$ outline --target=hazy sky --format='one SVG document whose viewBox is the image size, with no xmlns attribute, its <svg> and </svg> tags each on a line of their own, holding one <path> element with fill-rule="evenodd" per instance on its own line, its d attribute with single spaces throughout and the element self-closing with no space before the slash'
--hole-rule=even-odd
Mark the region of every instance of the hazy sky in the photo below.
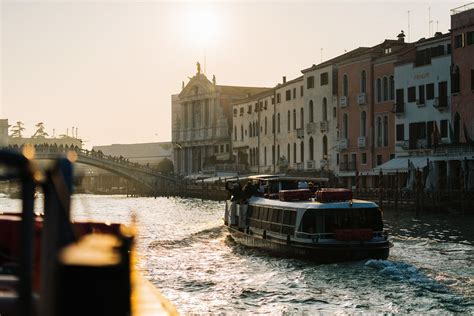
<svg viewBox="0 0 474 316">
<path fill-rule="evenodd" d="M 387 38 L 394 39 L 402 28 L 408 36 L 408 10 L 410 10 L 410 40 L 415 41 L 429 34 L 429 7 L 433 31 L 447 32 L 450 24 L 450 9 L 465 4 L 470 1 L 333 1 L 277 2 L 259 1 L 211 2 L 103 1 L 15 1 L 1 0 L 0 117 L 9 119 L 11 124 L 20 121 L 25 123 L 27 135 L 34 134 L 36 122 L 44 122 L 48 133 L 65 134 L 67 128 L 79 127 L 79 136 L 86 141 L 86 147 L 105 144 L 163 141 L 171 141 L 171 94 L 179 93 L 182 81 L 195 74 L 198 59 L 210 79 L 215 73 L 218 85 L 275 86 L 284 74 L 289 79 L 302 75 L 299 71 L 321 61 L 321 47 L 323 61 L 357 47 L 375 45 Z"/>
</svg>

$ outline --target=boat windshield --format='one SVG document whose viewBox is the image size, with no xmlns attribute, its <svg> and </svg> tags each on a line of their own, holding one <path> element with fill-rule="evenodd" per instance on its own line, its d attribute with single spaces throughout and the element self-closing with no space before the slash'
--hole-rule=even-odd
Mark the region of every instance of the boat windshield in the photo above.
<svg viewBox="0 0 474 316">
<path fill-rule="evenodd" d="M 382 215 L 380 209 L 376 208 L 352 208 L 350 209 L 339 209 L 307 210 L 303 215 L 299 230 L 305 233 L 323 233 L 330 234 L 334 233 L 336 229 L 371 229 L 375 231 L 382 231 L 383 229 Z"/>
</svg>

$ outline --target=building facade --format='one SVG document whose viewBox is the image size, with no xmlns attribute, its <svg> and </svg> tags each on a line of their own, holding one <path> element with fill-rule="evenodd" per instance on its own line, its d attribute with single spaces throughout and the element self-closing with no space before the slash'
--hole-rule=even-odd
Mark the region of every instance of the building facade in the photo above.
<svg viewBox="0 0 474 316">
<path fill-rule="evenodd" d="M 449 88 L 451 84 L 450 68 L 451 64 L 451 42 L 449 34 L 437 34 L 433 38 L 418 41 L 413 49 L 407 53 L 403 59 L 395 66 L 395 86 L 396 94 L 395 115 L 396 156 L 404 156 L 416 152 L 428 152 L 439 144 L 450 144 L 450 127 L 451 115 L 449 97 Z"/>
<path fill-rule="evenodd" d="M 474 40 L 474 4 L 472 3 L 452 10 L 451 21 L 452 62 L 451 69 L 452 82 L 451 89 L 451 110 L 453 126 L 454 142 L 471 142 L 474 138 Z"/>
<path fill-rule="evenodd" d="M 212 82 L 202 73 L 198 62 L 197 74 L 191 78 L 187 85 L 183 83 L 181 93 L 172 96 L 172 141 L 174 148 L 174 162 L 175 172 L 183 175 L 201 172 L 207 168 L 214 168 L 220 163 L 231 163 L 231 148 L 232 108 L 231 103 L 268 89 L 266 88 L 227 86 L 217 85 L 214 77 Z"/>
</svg>

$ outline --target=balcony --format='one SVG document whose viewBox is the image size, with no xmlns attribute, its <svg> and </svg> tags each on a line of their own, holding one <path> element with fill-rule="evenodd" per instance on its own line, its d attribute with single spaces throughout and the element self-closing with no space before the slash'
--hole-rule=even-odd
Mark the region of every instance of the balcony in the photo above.
<svg viewBox="0 0 474 316">
<path fill-rule="evenodd" d="M 448 108 L 449 104 L 449 102 L 448 97 L 436 97 L 434 101 L 433 106 L 434 107 L 440 111 L 446 110 Z"/>
<path fill-rule="evenodd" d="M 341 139 L 339 142 L 339 149 L 347 149 L 348 147 L 348 140 L 346 137 L 345 139 Z"/>
<path fill-rule="evenodd" d="M 421 107 L 425 106 L 425 102 L 426 101 L 422 100 L 417 99 L 416 101 L 416 105 L 419 107 Z"/>
<path fill-rule="evenodd" d="M 396 114 L 396 115 L 400 115 L 405 113 L 405 108 L 404 103 L 394 103 L 392 112 Z"/>
<path fill-rule="evenodd" d="M 357 100 L 357 104 L 360 105 L 365 105 L 366 103 L 366 93 L 360 93 L 359 95 L 358 93 Z"/>
<path fill-rule="evenodd" d="M 310 170 L 315 169 L 316 165 L 315 166 L 315 162 L 314 160 L 310 160 L 306 162 L 306 169 Z"/>
<path fill-rule="evenodd" d="M 314 122 L 310 122 L 312 123 L 307 123 L 306 126 L 306 130 L 308 135 L 313 134 L 315 133 L 316 129 L 316 123 Z"/>
<path fill-rule="evenodd" d="M 304 128 L 300 128 L 296 130 L 297 136 L 297 138 L 302 139 L 304 138 Z"/>
<path fill-rule="evenodd" d="M 296 170 L 301 171 L 305 170 L 304 169 L 304 163 L 302 162 L 298 163 L 296 163 Z"/>
<path fill-rule="evenodd" d="M 323 133 L 328 131 L 328 122 L 326 121 L 320 121 L 320 129 L 321 133 Z"/>
<path fill-rule="evenodd" d="M 328 160 L 326 159 L 321 159 L 320 162 L 320 168 L 323 169 L 327 167 L 328 165 Z"/>
<path fill-rule="evenodd" d="M 355 162 L 351 161 L 347 161 L 349 162 L 341 162 L 339 166 L 339 170 L 342 171 L 354 171 L 356 170 L 356 166 Z"/>
<path fill-rule="evenodd" d="M 358 137 L 358 148 L 365 148 L 366 146 L 366 137 L 364 136 L 360 136 L 362 137 Z"/>
<path fill-rule="evenodd" d="M 428 148 L 428 144 L 427 139 L 418 139 L 416 143 L 417 148 L 421 149 L 425 149 Z"/>
<path fill-rule="evenodd" d="M 405 140 L 401 141 L 397 141 L 395 145 L 397 147 L 402 149 L 403 150 L 408 150 L 409 148 L 409 141 Z"/>
<path fill-rule="evenodd" d="M 347 96 L 341 96 L 339 100 L 339 104 L 341 108 L 349 106 L 348 105 L 348 100 Z"/>
</svg>

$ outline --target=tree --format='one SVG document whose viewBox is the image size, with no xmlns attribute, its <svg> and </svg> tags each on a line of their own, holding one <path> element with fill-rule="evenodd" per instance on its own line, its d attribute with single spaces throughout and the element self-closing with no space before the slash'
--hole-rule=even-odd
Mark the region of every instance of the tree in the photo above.
<svg viewBox="0 0 474 316">
<path fill-rule="evenodd" d="M 35 133 L 33 134 L 32 138 L 44 138 L 50 135 L 45 131 L 44 123 L 42 122 L 40 122 L 35 125 L 35 126 L 37 129 Z"/>
<path fill-rule="evenodd" d="M 17 138 L 21 138 L 22 136 L 22 132 L 26 129 L 23 127 L 24 123 L 20 121 L 19 121 L 11 128 L 12 134 L 11 132 L 11 137 Z"/>
<path fill-rule="evenodd" d="M 159 171 L 163 173 L 169 173 L 173 172 L 174 168 L 173 162 L 170 160 L 166 158 L 165 158 L 159 162 L 157 166 L 158 171 Z"/>
</svg>

